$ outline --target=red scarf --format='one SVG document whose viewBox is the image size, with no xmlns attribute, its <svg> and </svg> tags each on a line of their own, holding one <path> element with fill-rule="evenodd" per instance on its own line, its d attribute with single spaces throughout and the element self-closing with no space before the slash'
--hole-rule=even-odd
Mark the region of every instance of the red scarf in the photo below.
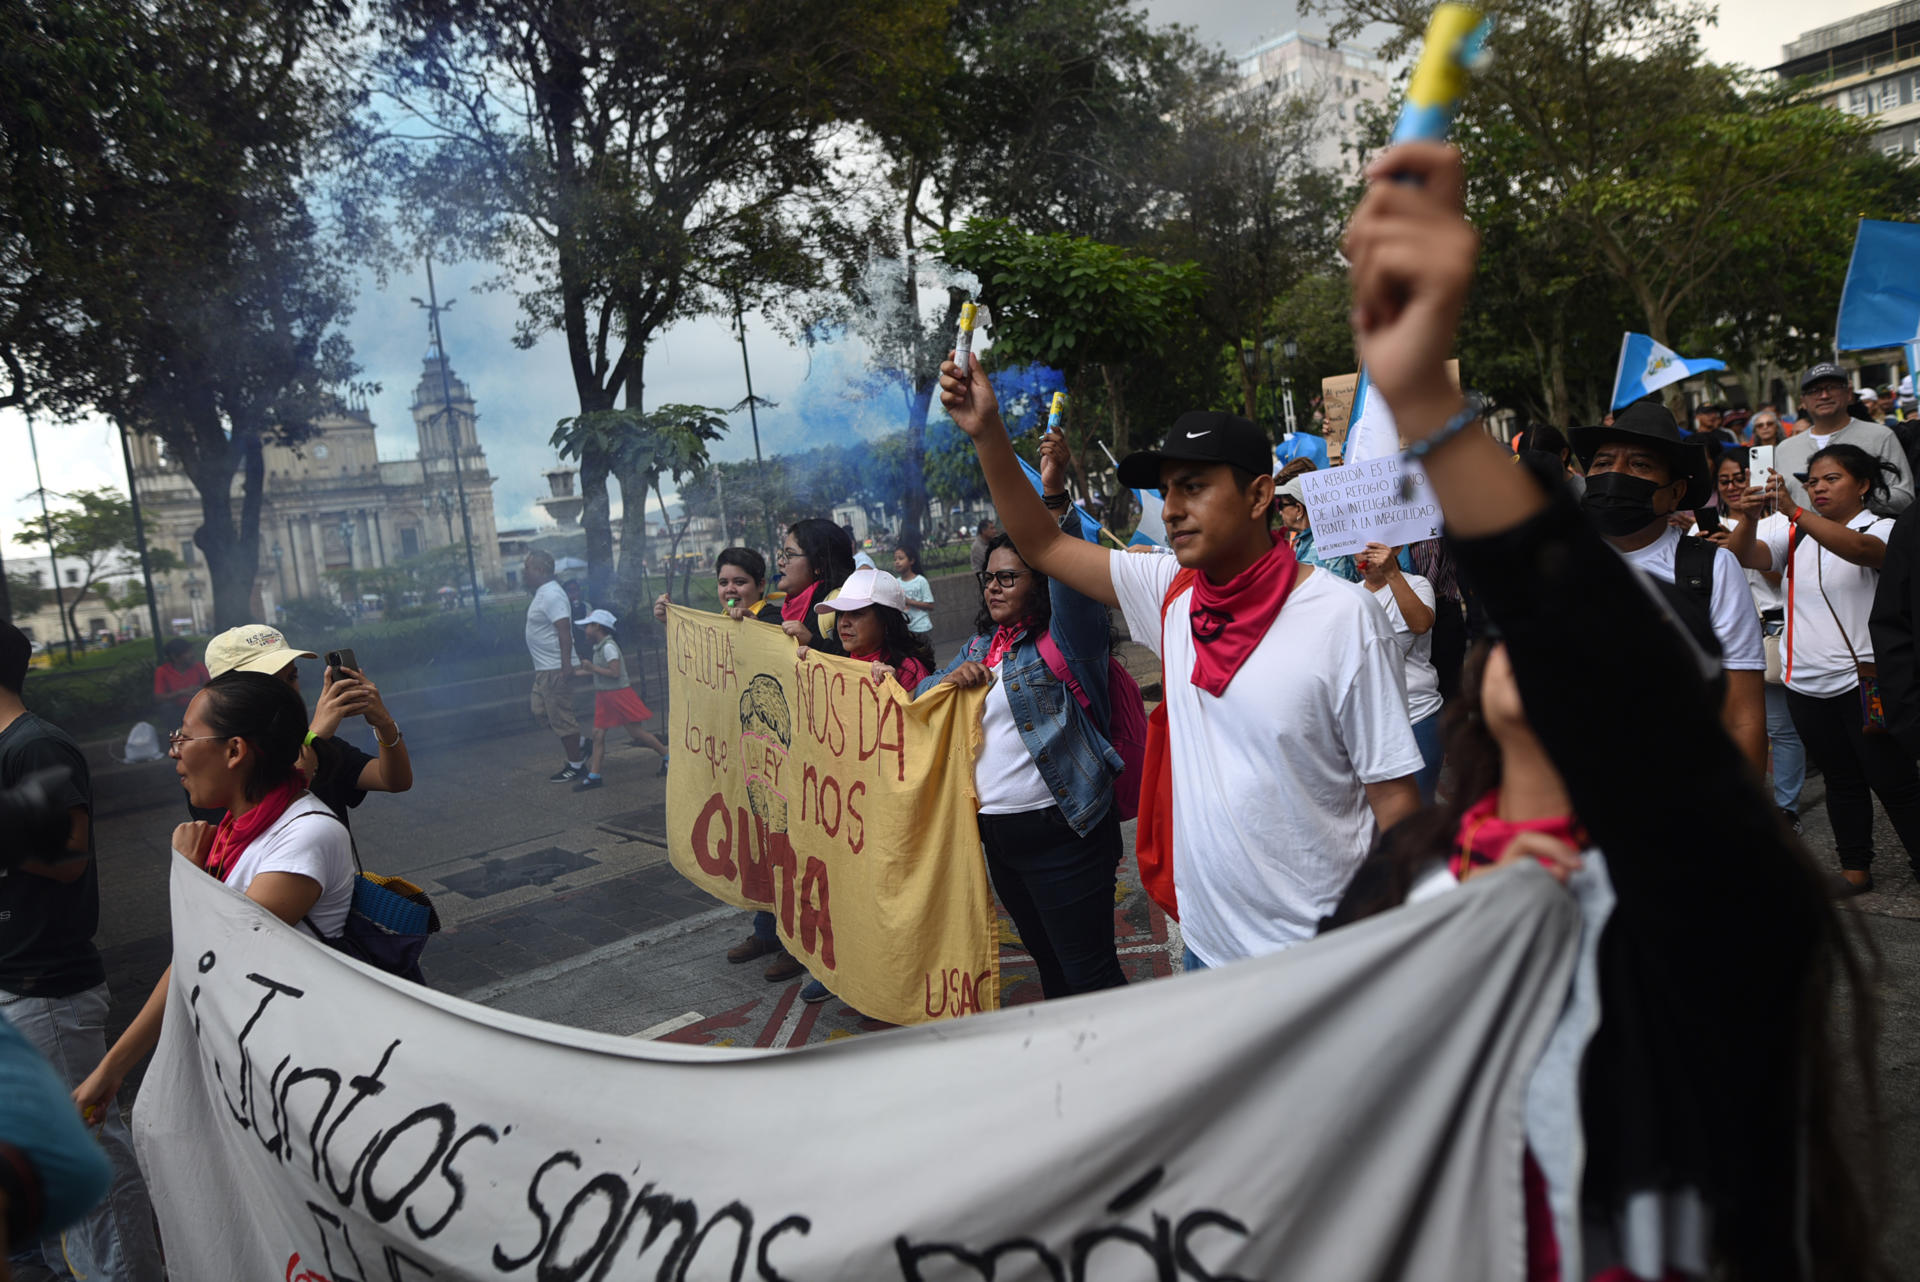
<svg viewBox="0 0 1920 1282">
<path fill-rule="evenodd" d="M 1497 812 L 1501 793 L 1497 788 L 1489 792 L 1462 815 L 1449 868 L 1458 877 L 1470 866 L 1489 866 L 1498 862 L 1511 842 L 1523 833 L 1538 832 L 1557 838 L 1578 850 L 1587 845 L 1588 837 L 1571 815 L 1512 821 L 1501 818 Z"/>
<path fill-rule="evenodd" d="M 1268 631 L 1298 578 L 1298 563 L 1282 535 L 1273 534 L 1271 550 L 1224 585 L 1214 585 L 1205 574 L 1196 575 L 1190 601 L 1189 620 L 1195 645 L 1195 659 L 1191 677 L 1194 686 L 1220 698 L 1237 672 Z"/>
<path fill-rule="evenodd" d="M 306 792 L 307 782 L 305 773 L 295 768 L 288 780 L 272 790 L 242 817 L 236 820 L 230 810 L 220 821 L 206 865 L 207 871 L 225 883 L 247 847 L 278 820 L 290 805 Z"/>
<path fill-rule="evenodd" d="M 811 603 L 822 585 L 817 580 L 798 594 L 789 593 L 781 604 L 781 617 L 784 622 L 801 622 L 808 625 L 810 631 L 816 631 L 809 616 Z"/>
<path fill-rule="evenodd" d="M 1006 625 L 998 627 L 991 638 L 984 664 L 988 669 L 996 668 L 1027 631 L 1029 626 L 1027 621 L 1023 620 L 1013 625 Z"/>
</svg>

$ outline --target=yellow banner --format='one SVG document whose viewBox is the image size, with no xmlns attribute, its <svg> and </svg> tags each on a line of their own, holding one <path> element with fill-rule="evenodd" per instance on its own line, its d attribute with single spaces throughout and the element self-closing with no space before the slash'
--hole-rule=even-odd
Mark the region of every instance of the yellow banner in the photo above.
<svg viewBox="0 0 1920 1282">
<path fill-rule="evenodd" d="M 671 767 L 667 792 L 668 845 L 673 865 L 692 882 L 725 903 L 773 912 L 785 947 L 837 996 L 867 1016 L 904 1025 L 997 1009 L 999 1002 L 998 929 L 978 834 L 972 775 L 983 693 L 940 686 L 915 701 L 891 677 L 876 687 L 867 664 L 816 655 L 800 662 L 792 639 L 769 625 L 671 607 L 668 618 Z"/>
</svg>

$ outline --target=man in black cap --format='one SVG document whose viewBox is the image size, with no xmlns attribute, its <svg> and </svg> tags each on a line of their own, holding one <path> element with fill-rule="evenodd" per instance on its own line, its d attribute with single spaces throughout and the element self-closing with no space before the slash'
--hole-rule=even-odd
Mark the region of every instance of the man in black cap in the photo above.
<svg viewBox="0 0 1920 1282">
<path fill-rule="evenodd" d="M 1693 413 L 1694 425 L 1692 439 L 1712 449 L 1738 443 L 1736 434 L 1723 425 L 1725 407 L 1717 403 L 1707 403 L 1696 407 Z"/>
<path fill-rule="evenodd" d="M 1710 622 L 1728 679 L 1722 717 L 1727 733 L 1763 774 L 1767 763 L 1764 676 L 1766 664 L 1759 619 L 1741 566 L 1734 553 L 1674 528 L 1668 519 L 1674 512 L 1706 507 L 1713 490 L 1707 455 L 1697 440 L 1684 440 L 1672 415 L 1659 402 L 1642 400 L 1623 409 L 1609 426 L 1571 428 L 1571 444 L 1587 471 L 1583 506 L 1612 546 L 1647 575 L 1676 587 L 1675 599 L 1684 609 Z"/>
<path fill-rule="evenodd" d="M 1272 443 L 1254 423 L 1225 413 L 1189 412 L 1176 421 L 1159 450 L 1132 453 L 1118 466 L 1121 484 L 1160 491 L 1171 556 L 1132 556 L 1066 537 L 1025 478 L 1003 425 L 991 386 L 976 361 L 964 373 L 950 362 L 942 367 L 942 401 L 959 427 L 972 437 L 1004 528 L 1028 565 L 1066 588 L 1123 610 L 1132 635 L 1162 656 L 1165 697 L 1151 722 L 1136 848 L 1147 887 L 1164 906 L 1176 895 L 1191 970 L 1285 949 L 1314 935 L 1320 918 L 1333 910 L 1376 835 L 1418 807 L 1414 777 L 1423 764 L 1409 721 L 1398 648 L 1383 612 L 1362 587 L 1297 562 L 1273 529 Z"/>
<path fill-rule="evenodd" d="M 1810 418 L 1808 425 L 1776 446 L 1775 467 L 1795 505 L 1806 507 L 1813 503 L 1799 475 L 1805 472 L 1813 454 L 1835 442 L 1853 444 L 1893 465 L 1898 475 L 1889 478 L 1889 500 L 1880 515 L 1895 516 L 1913 503 L 1915 496 L 1914 473 L 1896 433 L 1881 424 L 1854 418 L 1848 411 L 1854 394 L 1848 374 L 1838 364 L 1827 362 L 1813 366 L 1802 380 L 1801 393 Z M 1752 483 L 1757 487 L 1766 485 L 1765 477 L 1753 476 Z"/>
</svg>

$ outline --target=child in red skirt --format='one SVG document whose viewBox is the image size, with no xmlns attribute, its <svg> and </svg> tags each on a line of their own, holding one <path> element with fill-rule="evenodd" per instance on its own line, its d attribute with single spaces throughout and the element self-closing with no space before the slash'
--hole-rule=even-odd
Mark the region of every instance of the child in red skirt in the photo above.
<svg viewBox="0 0 1920 1282">
<path fill-rule="evenodd" d="M 616 618 L 603 608 L 589 613 L 582 623 L 592 650 L 592 661 L 582 661 L 580 670 L 591 675 L 595 692 L 593 750 L 588 775 L 573 787 L 576 792 L 598 789 L 604 782 L 600 773 L 609 729 L 625 725 L 634 744 L 651 748 L 661 756 L 659 775 L 668 773 L 669 748 L 640 725 L 654 716 L 632 688 L 625 673 L 623 656 L 614 631 Z"/>
</svg>

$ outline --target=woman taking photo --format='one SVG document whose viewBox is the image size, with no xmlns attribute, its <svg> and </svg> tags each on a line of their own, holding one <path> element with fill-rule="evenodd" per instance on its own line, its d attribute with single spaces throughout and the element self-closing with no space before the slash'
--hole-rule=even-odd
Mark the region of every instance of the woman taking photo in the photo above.
<svg viewBox="0 0 1920 1282">
<path fill-rule="evenodd" d="M 1424 764 L 1415 780 L 1423 803 L 1433 803 L 1443 760 L 1441 736 L 1439 677 L 1432 660 L 1433 630 L 1436 618 L 1436 601 L 1433 587 L 1424 577 L 1403 573 L 1398 560 L 1398 549 L 1370 542 L 1356 559 L 1363 585 L 1386 612 L 1402 655 L 1409 715 Z"/>
<path fill-rule="evenodd" d="M 1783 663 L 1788 706 L 1803 745 L 1825 778 L 1828 810 L 1842 869 L 1832 889 L 1840 896 L 1857 895 L 1873 890 L 1872 797 L 1877 794 L 1912 863 L 1920 863 L 1920 769 L 1887 731 L 1874 677 L 1869 617 L 1893 519 L 1877 516 L 1869 507 L 1886 502 L 1892 466 L 1852 444 L 1833 444 L 1811 456 L 1805 480 L 1812 507 L 1797 508 L 1776 474 L 1764 490 L 1748 490 L 1742 506 L 1747 517 L 1728 544 L 1746 566 L 1786 575 L 1787 624 Z M 1788 524 L 1765 532 L 1757 524 L 1769 501 L 1788 516 Z"/>
<path fill-rule="evenodd" d="M 1114 939 L 1115 872 L 1123 850 L 1112 785 L 1125 764 L 1107 739 L 1110 636 L 1106 608 L 1043 577 L 1026 564 L 1005 534 L 991 540 L 981 583 L 983 607 L 974 635 L 945 667 L 919 685 L 918 694 L 945 682 L 964 689 L 988 684 L 975 771 L 979 829 L 993 886 L 1036 963 L 1044 996 L 1050 998 L 1124 985 Z M 1069 454 L 1058 433 L 1042 441 L 1040 470 L 1044 498 L 1063 514 L 1062 529 L 1078 537 L 1079 525 L 1064 494 Z M 1054 673 L 1040 649 L 1041 637 L 1048 636 L 1091 706 L 1085 709 Z"/>
<path fill-rule="evenodd" d="M 172 851 L 263 906 L 283 921 L 316 938 L 333 939 L 346 927 L 356 873 L 348 831 L 325 805 L 310 794 L 296 764 L 307 729 L 306 709 L 297 692 L 278 678 L 257 672 L 236 672 L 213 680 L 195 696 L 170 744 L 177 772 L 193 805 L 227 811 L 218 827 L 204 822 L 183 823 L 175 829 Z M 170 966 L 142 1010 L 73 1097 L 84 1113 L 110 1103 L 131 1071 L 152 1051 L 160 1035 L 170 981 Z"/>
</svg>

